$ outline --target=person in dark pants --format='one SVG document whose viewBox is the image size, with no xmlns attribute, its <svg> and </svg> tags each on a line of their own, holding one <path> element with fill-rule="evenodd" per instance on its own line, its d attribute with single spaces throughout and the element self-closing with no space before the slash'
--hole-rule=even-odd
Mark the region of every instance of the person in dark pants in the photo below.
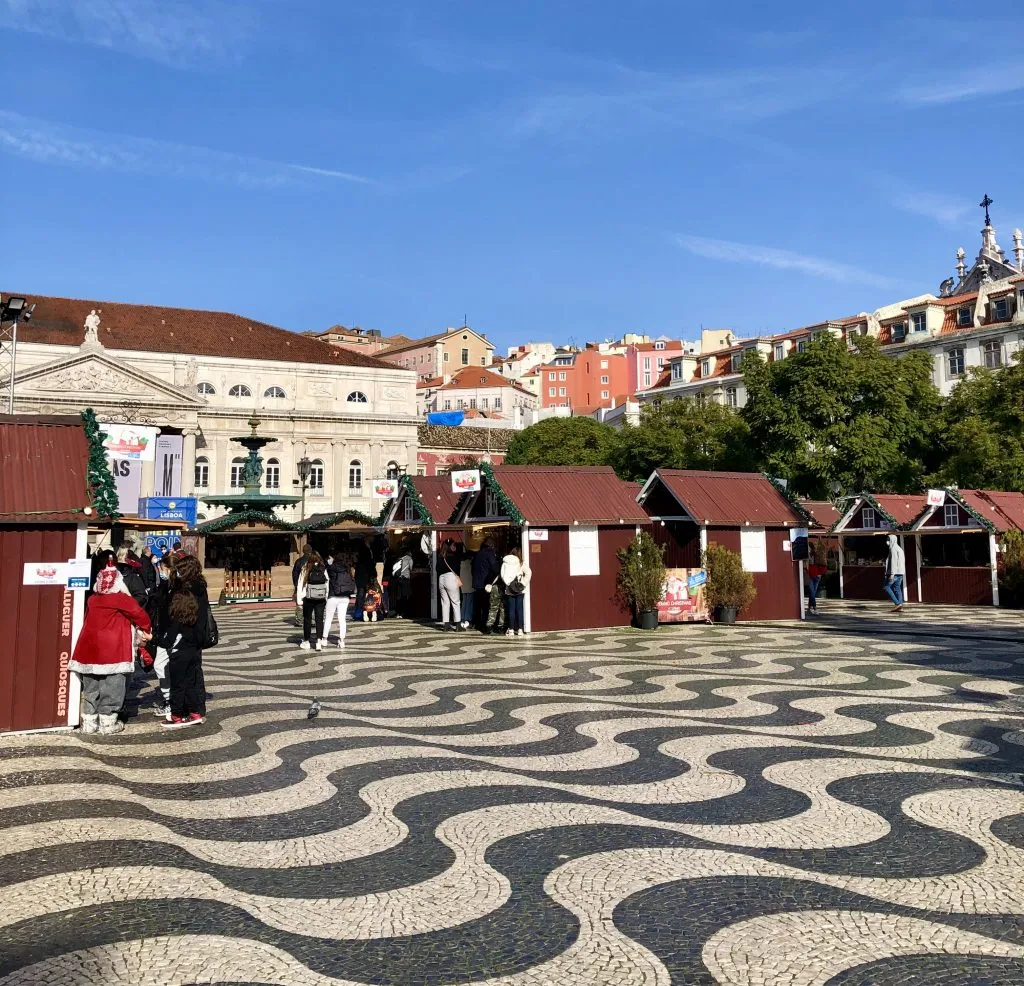
<svg viewBox="0 0 1024 986">
<path fill-rule="evenodd" d="M 178 728 L 201 724 L 206 716 L 206 692 L 202 666 L 202 650 L 207 634 L 209 603 L 206 583 L 199 560 L 193 556 L 181 554 L 177 557 L 170 581 L 166 614 L 158 642 L 160 650 L 167 654 L 166 669 L 161 673 L 169 688 L 168 707 L 163 725 L 167 728 Z"/>
<path fill-rule="evenodd" d="M 299 648 L 307 650 L 313 646 L 311 638 L 315 622 L 315 650 L 323 650 L 325 610 L 330 590 L 330 583 L 326 565 L 320 555 L 313 551 L 300 573 L 295 599 L 301 604 L 303 612 L 303 639 Z"/>
<path fill-rule="evenodd" d="M 312 551 L 312 546 L 307 542 L 303 547 L 302 551 L 293 566 L 292 572 L 293 590 L 297 592 L 300 573 L 307 562 Z M 294 620 L 296 627 L 301 626 L 302 612 L 301 604 L 296 603 L 295 615 Z"/>
<path fill-rule="evenodd" d="M 500 565 L 490 538 L 486 538 L 472 561 L 472 579 L 474 594 L 474 624 L 481 633 L 488 633 L 488 618 L 490 614 L 490 603 L 491 589 L 499 573 Z"/>
<path fill-rule="evenodd" d="M 358 543 L 356 550 L 356 556 L 354 570 L 355 594 L 354 620 L 365 620 L 364 608 L 367 586 L 376 579 L 376 566 L 373 555 L 369 546 L 365 540 Z"/>
</svg>

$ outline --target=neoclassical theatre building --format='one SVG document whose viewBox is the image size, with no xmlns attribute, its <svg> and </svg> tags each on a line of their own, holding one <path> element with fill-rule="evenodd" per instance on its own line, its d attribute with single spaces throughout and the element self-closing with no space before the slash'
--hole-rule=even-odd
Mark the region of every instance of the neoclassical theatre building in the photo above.
<svg viewBox="0 0 1024 986">
<path fill-rule="evenodd" d="M 157 475 L 156 462 L 139 462 L 138 495 L 198 496 L 201 519 L 212 519 L 218 512 L 203 505 L 202 496 L 239 491 L 244 451 L 229 438 L 247 434 L 253 412 L 260 419 L 259 434 L 275 439 L 264 451 L 264 487 L 285 494 L 296 493 L 297 462 L 310 459 L 306 514 L 351 510 L 376 514 L 381 504 L 371 500 L 370 480 L 415 470 L 417 454 L 416 376 L 412 371 L 308 337 L 230 313 L 26 295 L 37 306 L 30 321 L 19 324 L 15 384 L 15 413 L 65 414 L 92 407 L 100 421 L 158 429 L 167 446 L 181 451 L 174 470 Z M 285 518 L 299 520 L 299 504 L 283 509 Z"/>
</svg>

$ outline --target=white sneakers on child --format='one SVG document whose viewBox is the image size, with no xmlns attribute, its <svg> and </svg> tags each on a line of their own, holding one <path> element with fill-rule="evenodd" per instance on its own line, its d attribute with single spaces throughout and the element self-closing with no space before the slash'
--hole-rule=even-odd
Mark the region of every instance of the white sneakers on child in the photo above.
<svg viewBox="0 0 1024 986">
<path fill-rule="evenodd" d="M 323 651 L 323 640 L 318 639 L 315 646 L 315 651 Z"/>
</svg>

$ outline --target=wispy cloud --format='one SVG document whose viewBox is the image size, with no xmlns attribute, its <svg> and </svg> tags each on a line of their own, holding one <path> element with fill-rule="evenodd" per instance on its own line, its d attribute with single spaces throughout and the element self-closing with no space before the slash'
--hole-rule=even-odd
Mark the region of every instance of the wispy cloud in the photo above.
<svg viewBox="0 0 1024 986">
<path fill-rule="evenodd" d="M 74 166 L 161 177 L 229 183 L 248 189 L 267 189 L 298 184 L 317 178 L 367 185 L 379 185 L 374 180 L 342 170 L 261 159 L 192 145 L 86 130 L 0 111 L 0 151 L 42 163 Z"/>
<path fill-rule="evenodd" d="M 0 27 L 48 36 L 72 43 L 93 45 L 175 65 L 201 65 L 232 58 L 248 38 L 254 26 L 254 4 L 235 0 L 49 0 L 0 0 Z"/>
<path fill-rule="evenodd" d="M 974 211 L 973 199 L 953 196 L 919 189 L 891 176 L 878 174 L 870 176 L 869 181 L 879 189 L 891 205 L 903 211 L 928 218 L 943 225 L 952 226 L 960 226 Z"/>
<path fill-rule="evenodd" d="M 897 101 L 905 105 L 921 107 L 942 105 L 980 98 L 1004 95 L 1024 90 L 1024 65 L 1018 61 L 1000 63 L 960 73 L 945 73 L 931 81 L 912 84 L 901 88 L 896 94 Z"/>
<path fill-rule="evenodd" d="M 897 283 L 891 278 L 876 274 L 851 265 L 835 262 L 822 257 L 801 254 L 779 248 L 687 235 L 676 237 L 677 244 L 689 253 L 706 258 L 726 262 L 761 266 L 790 271 L 795 271 L 815 277 L 846 283 L 860 283 L 882 288 L 894 288 Z"/>
</svg>

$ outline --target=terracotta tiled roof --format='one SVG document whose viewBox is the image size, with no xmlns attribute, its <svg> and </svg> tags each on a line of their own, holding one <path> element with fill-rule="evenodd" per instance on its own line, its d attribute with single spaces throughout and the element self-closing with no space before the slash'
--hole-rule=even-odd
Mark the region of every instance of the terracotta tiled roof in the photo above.
<svg viewBox="0 0 1024 986">
<path fill-rule="evenodd" d="M 85 520 L 83 509 L 91 506 L 87 469 L 89 449 L 82 421 L 72 416 L 0 415 L 0 515 L 0 524 L 76 523 Z M 9 576 L 20 580 L 20 572 Z"/>
<path fill-rule="evenodd" d="M 964 294 L 937 298 L 916 303 L 908 306 L 904 306 L 903 310 L 906 311 L 927 306 L 939 306 L 943 307 L 960 306 L 976 300 L 978 296 L 978 292 Z M 896 316 L 897 319 L 901 316 Z"/>
<path fill-rule="evenodd" d="M 686 343 L 681 340 L 664 340 L 657 342 L 632 344 L 632 348 L 639 352 L 653 352 L 666 350 L 681 349 L 685 347 Z"/>
<path fill-rule="evenodd" d="M 468 332 L 486 341 L 485 337 L 475 330 L 467 326 L 455 328 L 450 328 L 442 332 L 422 338 L 392 343 L 388 339 L 389 344 L 388 348 L 382 352 L 382 356 L 391 356 L 392 354 L 429 345 L 452 335 L 462 332 Z M 403 339 L 407 337 L 393 337 L 397 339 Z"/>
<path fill-rule="evenodd" d="M 418 381 L 416 386 L 417 390 L 422 390 L 438 388 L 442 386 L 444 382 L 444 377 L 433 377 L 428 379 Z"/>
<path fill-rule="evenodd" d="M 682 505 L 696 523 L 713 527 L 757 526 L 790 527 L 804 527 L 805 522 L 798 512 L 770 481 L 761 473 L 739 473 L 658 469 L 656 474 L 663 484 Z"/>
<path fill-rule="evenodd" d="M 37 306 L 31 321 L 20 323 L 18 334 L 21 342 L 78 347 L 84 339 L 84 320 L 94 308 L 100 317 L 99 340 L 108 349 L 265 360 L 385 369 L 394 369 L 391 365 L 369 356 L 327 344 L 316 339 L 230 313 L 90 300 L 27 295 Z"/>
<path fill-rule="evenodd" d="M 482 388 L 510 388 L 526 394 L 531 393 L 517 383 L 494 372 L 488 368 L 480 367 L 465 367 L 453 375 L 448 383 L 442 385 L 439 389 L 444 390 L 470 390 Z"/>
<path fill-rule="evenodd" d="M 634 490 L 618 478 L 611 467 L 495 466 L 494 475 L 501 488 L 512 501 L 529 524 L 537 526 L 569 526 L 576 522 L 580 524 L 645 524 L 650 521 L 645 512 L 636 504 Z"/>
</svg>

